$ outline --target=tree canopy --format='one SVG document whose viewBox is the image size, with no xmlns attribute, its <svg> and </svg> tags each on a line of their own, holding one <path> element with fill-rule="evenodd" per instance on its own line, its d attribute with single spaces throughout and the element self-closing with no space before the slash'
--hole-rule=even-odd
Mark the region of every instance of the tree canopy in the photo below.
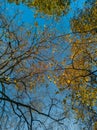
<svg viewBox="0 0 97 130">
<path fill-rule="evenodd" d="M 7 9 L 1 2 L 0 15 L 0 129 L 3 130 L 3 129 L 8 130 L 13 128 L 17 130 L 37 130 L 41 129 L 45 130 L 52 129 L 61 129 L 59 130 L 69 129 L 68 124 L 68 119 L 72 118 L 76 121 L 75 124 L 81 124 L 81 127 L 78 129 L 91 130 L 97 130 L 97 39 L 97 0 L 89 1 L 89 3 L 86 2 L 81 10 L 75 11 L 74 16 L 66 17 L 66 12 L 67 14 L 71 3 L 73 3 L 68 0 L 43 0 L 45 1 L 39 0 L 28 1 L 26 0 L 8 0 L 9 3 L 14 2 L 18 5 L 18 4 L 23 3 L 29 7 L 35 7 L 37 13 L 60 17 L 64 14 L 64 19 L 67 18 L 70 23 L 70 28 L 69 33 L 60 31 L 61 29 L 57 28 L 57 22 L 61 21 L 52 21 L 54 22 L 47 25 L 45 25 L 41 30 L 38 24 L 37 16 L 32 18 L 34 22 L 31 24 L 24 23 L 21 19 L 18 23 L 20 12 L 18 11 L 10 15 L 14 16 L 10 16 L 6 11 Z M 63 28 L 68 24 L 64 23 Z M 56 24 L 53 28 L 52 24 Z"/>
<path fill-rule="evenodd" d="M 72 30 L 75 31 L 82 33 L 86 33 L 91 32 L 93 34 L 95 34 L 97 31 L 96 32 L 97 28 L 97 23 L 96 25 L 97 21 L 97 1 L 92 2 L 94 1 L 92 1 L 90 5 L 91 6 L 87 5 L 84 10 L 85 11 L 80 11 L 79 15 L 77 16 L 79 17 L 75 17 L 71 22 Z"/>
<path fill-rule="evenodd" d="M 49 31 L 47 25 L 42 31 L 38 29 L 38 25 L 35 21 L 33 25 L 28 25 L 22 22 L 18 25 L 16 21 L 17 17 L 19 18 L 19 12 L 15 13 L 12 17 L 9 17 L 6 13 L 2 11 L 3 9 L 1 10 L 0 19 L 0 105 L 0 129 L 12 129 L 12 127 L 15 129 L 29 129 L 27 130 L 38 129 L 40 125 L 43 129 L 47 129 L 49 126 L 47 122 L 45 126 L 45 120 L 49 120 L 51 122 L 55 122 L 60 124 L 61 126 L 61 120 L 65 120 L 65 116 L 62 114 L 63 112 L 62 110 L 61 114 L 61 117 L 59 112 L 58 112 L 55 117 L 53 113 L 52 115 L 53 109 L 55 109 L 59 111 L 58 105 L 59 107 L 60 102 L 50 97 L 50 96 L 45 89 L 46 95 L 41 94 L 40 91 L 44 91 L 44 89 L 48 86 L 50 79 L 51 74 L 53 77 L 54 70 L 57 70 L 56 66 L 58 61 L 55 57 L 58 54 L 54 51 L 59 45 L 59 49 L 61 49 L 60 46 L 60 41 L 62 41 L 62 38 L 57 38 L 56 31 L 52 31 L 52 27 Z M 38 96 L 34 91 L 38 91 L 39 88 Z M 43 90 L 43 86 L 45 86 L 44 88 Z M 46 99 L 43 98 L 45 97 Z M 42 115 L 42 120 L 41 118 Z"/>
<path fill-rule="evenodd" d="M 29 6 L 30 7 L 35 7 L 38 12 L 43 13 L 49 15 L 55 15 L 59 16 L 63 14 L 66 14 L 69 8 L 70 4 L 70 0 L 43 0 L 45 1 L 41 0 L 33 0 L 29 1 L 25 0 L 9 0 L 9 2 L 15 2 L 16 4 L 20 4 L 21 2 Z"/>
<path fill-rule="evenodd" d="M 74 17 L 71 21 L 71 25 L 73 33 L 73 35 L 69 35 L 68 40 L 70 43 L 71 47 L 71 51 L 69 59 L 70 61 L 69 66 L 68 64 L 62 75 L 59 76 L 59 81 L 58 85 L 63 87 L 63 91 L 64 89 L 68 89 L 72 90 L 71 94 L 72 98 L 71 99 L 72 103 L 72 107 L 76 112 L 78 116 L 78 118 L 82 118 L 83 121 L 88 118 L 90 120 L 92 120 L 90 126 L 88 127 L 92 126 L 92 122 L 93 120 L 94 124 L 96 130 L 97 114 L 97 110 L 95 109 L 94 109 L 97 105 L 97 61 L 97 35 L 96 30 L 97 22 L 97 6 L 96 8 L 97 4 L 96 2 L 91 4 L 93 4 L 93 5 L 89 7 L 86 7 L 84 11 L 80 11 L 80 12 L 77 17 Z"/>
</svg>

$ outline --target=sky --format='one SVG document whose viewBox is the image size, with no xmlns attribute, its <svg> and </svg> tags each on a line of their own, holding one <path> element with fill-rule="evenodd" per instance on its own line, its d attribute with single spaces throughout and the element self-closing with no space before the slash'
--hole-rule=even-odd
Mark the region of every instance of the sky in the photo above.
<svg viewBox="0 0 97 130">
<path fill-rule="evenodd" d="M 40 29 L 43 29 L 45 26 L 53 24 L 51 25 L 55 27 L 56 27 L 59 32 L 63 32 L 67 34 L 68 33 L 71 31 L 70 28 L 70 19 L 74 16 L 76 11 L 78 11 L 78 10 L 83 8 L 84 2 L 87 0 L 75 0 L 75 2 L 73 3 L 71 3 L 71 10 L 66 16 L 62 16 L 58 21 L 55 21 L 53 18 L 49 17 L 39 18 L 41 17 L 35 18 L 34 15 L 35 9 L 30 8 L 25 5 L 21 3 L 20 5 L 16 5 L 15 3 L 10 3 L 12 4 L 7 3 L 7 1 L 5 0 L 4 4 L 4 8 L 6 5 L 6 8 L 5 13 L 11 17 L 14 13 L 15 12 L 20 10 L 21 14 L 20 17 L 17 18 L 17 23 L 20 24 L 22 22 L 26 24 L 31 24 L 33 25 L 37 20 L 38 24 L 38 27 L 39 25 Z M 75 124 L 74 122 L 73 115 L 71 119 L 66 121 L 68 128 L 68 130 L 80 130 L 80 126 L 79 124 Z M 48 87 L 48 92 L 50 92 L 50 95 L 53 96 L 55 91 L 57 91 L 57 90 L 56 86 L 52 83 L 51 82 L 49 89 Z M 43 92 L 43 90 L 45 94 L 46 90 L 44 89 L 39 89 L 41 90 L 37 90 L 40 91 L 42 93 L 41 95 L 42 97 Z M 60 97 L 60 94 L 56 96 L 59 100 Z M 54 127 L 52 130 L 57 130 L 59 129 Z M 62 129 L 64 130 L 64 128 Z"/>
</svg>

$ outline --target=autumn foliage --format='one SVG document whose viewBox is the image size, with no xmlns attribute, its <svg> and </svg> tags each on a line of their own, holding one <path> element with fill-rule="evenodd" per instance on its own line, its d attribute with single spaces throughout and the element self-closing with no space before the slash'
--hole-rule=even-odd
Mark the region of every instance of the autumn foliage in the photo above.
<svg viewBox="0 0 97 130">
<path fill-rule="evenodd" d="M 1 86 L 0 95 L 1 107 L 1 114 L 5 108 L 5 102 L 9 103 L 10 108 L 12 108 L 12 112 L 18 117 L 20 122 L 22 122 L 21 119 L 27 123 L 28 130 L 32 130 L 32 122 L 34 122 L 33 115 L 35 116 L 35 120 L 44 126 L 45 122 L 45 117 L 42 123 L 40 119 L 36 118 L 36 114 L 41 115 L 54 121 L 59 124 L 63 124 L 64 119 L 69 118 L 70 112 L 74 114 L 74 118 L 79 122 L 80 120 L 85 126 L 86 130 L 91 128 L 95 130 L 97 129 L 97 0 L 93 0 L 92 2 L 85 4 L 82 10 L 79 10 L 78 14 L 71 17 L 70 22 L 71 31 L 68 33 L 60 32 L 60 28 L 58 32 L 57 26 L 51 27 L 53 23 L 47 26 L 45 24 L 41 30 L 37 21 L 37 20 L 31 25 L 21 24 L 19 27 L 14 20 L 17 16 L 17 15 L 10 19 L 6 14 L 2 13 L 0 15 L 0 76 L 0 80 Z M 38 14 L 49 16 L 56 16 L 59 18 L 63 15 L 67 15 L 70 5 L 70 0 L 36 0 L 30 1 L 22 0 L 18 1 L 14 0 L 7 0 L 11 3 L 15 2 L 17 5 L 21 3 L 26 5 L 31 8 L 35 8 L 36 14 L 33 18 L 37 19 L 37 18 Z M 57 99 L 49 95 L 51 103 L 47 104 L 47 99 L 43 98 L 42 97 L 42 101 L 46 100 L 44 104 L 39 101 L 34 101 L 31 95 L 33 90 L 45 86 L 47 91 L 48 86 L 56 87 L 55 93 L 55 97 L 59 96 L 61 100 L 61 105 L 57 106 L 61 109 L 62 113 L 55 119 L 52 113 L 57 109 L 56 105 L 60 104 L 59 102 L 55 103 Z M 7 96 L 10 87 L 16 92 L 11 95 Z M 42 108 L 45 103 L 46 107 Z M 52 21 L 56 23 L 60 21 Z M 28 111 L 28 115 L 24 114 Z M 60 95 L 63 93 L 62 98 Z M 10 115 L 8 112 L 6 115 Z M 20 98 L 22 96 L 23 100 Z M 2 122 L 5 120 L 3 118 Z"/>
</svg>

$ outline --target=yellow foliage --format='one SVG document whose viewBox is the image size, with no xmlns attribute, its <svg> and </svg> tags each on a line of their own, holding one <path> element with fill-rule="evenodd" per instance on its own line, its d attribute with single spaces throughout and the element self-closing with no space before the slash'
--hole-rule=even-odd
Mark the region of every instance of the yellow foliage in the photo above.
<svg viewBox="0 0 97 130">
<path fill-rule="evenodd" d="M 37 27 L 38 26 L 38 22 L 36 22 L 33 24 Z"/>
<path fill-rule="evenodd" d="M 58 85 L 64 88 L 64 87 L 70 90 L 72 90 L 73 98 L 72 100 L 77 101 L 77 103 L 80 103 L 87 108 L 87 107 L 92 108 L 97 105 L 97 88 L 95 88 L 95 84 L 97 87 L 97 83 L 96 79 L 92 79 L 92 74 L 93 68 L 97 67 L 97 61 L 96 63 L 97 57 L 97 28 L 97 8 L 96 8 L 97 6 L 93 6 L 92 8 L 87 11 L 80 14 L 78 18 L 74 18 L 71 23 L 73 32 L 80 32 L 79 34 L 75 33 L 74 40 L 72 37 L 72 41 L 69 40 L 71 47 L 71 52 L 70 56 L 71 64 L 67 65 L 67 67 L 65 63 L 65 68 L 66 68 L 62 74 L 58 76 Z M 83 118 L 84 120 L 84 113 L 79 113 L 78 109 L 75 110 L 78 115 L 78 118 Z M 75 105 L 78 106 L 78 104 Z"/>
<path fill-rule="evenodd" d="M 6 81 L 10 81 L 10 77 L 8 77 L 7 76 Z"/>
<path fill-rule="evenodd" d="M 67 83 L 70 83 L 70 80 L 67 80 Z"/>
<path fill-rule="evenodd" d="M 97 122 L 95 122 L 93 126 L 93 130 L 97 130 Z"/>
<path fill-rule="evenodd" d="M 14 84 L 15 83 L 18 81 L 14 80 Z"/>
<path fill-rule="evenodd" d="M 74 18 L 71 22 L 73 32 L 74 31 L 81 32 L 81 33 L 86 32 L 91 32 L 92 35 L 92 32 L 94 36 L 95 30 L 97 27 L 97 23 L 96 25 L 97 21 L 97 2 L 96 0 L 94 5 L 93 3 L 93 6 L 91 8 L 87 8 L 85 11 L 84 10 L 80 16 L 79 14 L 79 17 L 75 19 Z"/>
<path fill-rule="evenodd" d="M 7 0 L 10 2 L 15 2 L 16 4 L 20 4 L 21 2 L 29 6 L 30 7 L 35 7 L 38 11 L 39 12 L 49 15 L 55 15 L 60 16 L 62 14 L 64 13 L 62 12 L 67 13 L 67 11 L 69 8 L 70 4 L 70 0 L 63 0 L 65 1 L 57 0 L 30 0 L 32 1 L 27 0 L 29 1 L 25 0 L 20 1 L 22 0 Z"/>
<path fill-rule="evenodd" d="M 34 0 L 31 5 L 37 8 L 39 12 L 45 13 L 46 14 L 51 15 L 55 14 L 59 16 L 63 13 L 62 12 L 67 10 L 69 6 L 70 2 L 69 4 L 69 0 L 64 2 L 63 4 L 61 1 L 57 0 L 43 0 L 45 1 L 41 0 Z"/>
</svg>

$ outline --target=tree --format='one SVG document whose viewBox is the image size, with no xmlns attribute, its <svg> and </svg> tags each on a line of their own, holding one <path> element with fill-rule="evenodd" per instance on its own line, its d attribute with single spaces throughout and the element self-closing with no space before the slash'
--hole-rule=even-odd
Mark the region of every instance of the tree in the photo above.
<svg viewBox="0 0 97 130">
<path fill-rule="evenodd" d="M 67 38 L 70 43 L 71 47 L 71 52 L 69 58 L 69 63 L 63 73 L 57 78 L 59 78 L 58 85 L 62 87 L 64 91 L 65 90 L 67 89 L 71 90 L 71 102 L 72 108 L 77 114 L 78 119 L 80 119 L 80 118 L 85 122 L 87 123 L 87 127 L 89 127 L 89 130 L 94 124 L 94 128 L 92 129 L 96 129 L 97 119 L 97 109 L 94 108 L 97 106 L 97 62 L 97 35 L 96 31 L 97 15 L 97 3 L 95 0 L 95 3 L 92 3 L 92 6 L 88 7 L 76 17 L 75 16 L 71 22 L 72 30 L 73 34 L 69 34 Z M 65 101 L 65 105 L 66 107 L 66 103 Z"/>
<path fill-rule="evenodd" d="M 79 13 L 78 17 L 75 17 L 71 22 L 73 32 L 77 32 L 75 31 L 82 33 L 86 33 L 86 34 L 90 32 L 91 34 L 95 34 L 97 31 L 97 24 L 96 26 L 97 18 L 97 1 L 95 0 L 93 0 L 93 1 L 89 3 L 89 5 L 86 4 L 84 11 L 79 11 Z"/>
<path fill-rule="evenodd" d="M 95 108 L 97 105 L 96 98 L 97 100 L 97 87 L 96 89 L 97 81 L 97 57 L 96 59 L 97 52 L 96 37 L 97 39 L 96 30 L 96 6 L 97 5 L 92 3 L 93 6 L 87 6 L 84 12 L 80 12 L 78 16 L 73 18 L 71 22 L 71 26 L 72 32 L 68 34 L 61 34 L 54 29 L 46 26 L 42 31 L 39 30 L 37 20 L 31 27 L 23 24 L 19 25 L 15 21 L 16 15 L 11 19 L 3 13 L 0 14 L 0 40 L 1 44 L 0 58 L 1 56 L 0 65 L 0 71 L 1 75 L 0 80 L 1 86 L 0 93 L 1 109 L 0 113 L 1 121 L 1 129 L 10 129 L 13 127 L 18 130 L 21 129 L 29 129 L 27 130 L 35 129 L 39 129 L 40 126 L 43 130 L 50 129 L 55 129 L 57 122 L 57 128 L 62 129 L 66 128 L 65 120 L 70 117 L 68 113 L 74 113 L 76 121 L 84 122 L 83 123 L 87 127 L 84 129 L 96 129 L 97 125 L 97 111 Z M 54 4 L 57 2 L 52 0 L 49 4 L 48 1 L 42 2 L 36 0 L 31 6 L 37 7 L 38 11 L 46 14 L 53 15 L 59 15 L 59 17 L 61 13 L 57 12 L 59 8 L 60 3 Z M 50 96 L 48 90 L 48 86 L 52 86 L 55 84 L 57 90 Z M 51 5 L 54 6 L 55 10 L 51 10 Z M 35 97 L 35 91 L 33 94 L 33 90 L 38 92 Z M 44 6 L 47 7 L 44 13 Z M 58 94 L 61 98 L 56 98 Z M 45 89 L 45 95 L 42 94 Z M 93 23 L 92 17 L 95 19 Z M 13 119 L 15 123 L 11 123 Z M 50 10 L 47 11 L 49 6 Z"/>
<path fill-rule="evenodd" d="M 40 126 L 41 128 L 46 130 L 49 127 L 49 123 L 53 124 L 52 129 L 55 125 L 54 122 L 58 123 L 58 127 L 63 127 L 62 124 L 65 127 L 63 120 L 65 119 L 63 108 L 60 105 L 60 104 L 59 100 L 55 99 L 48 94 L 46 89 L 46 95 L 44 95 L 45 99 L 44 100 L 39 90 L 43 90 L 45 89 L 49 83 L 49 75 L 53 75 L 52 70 L 56 70 L 56 67 L 58 63 L 57 59 L 55 59 L 55 54 L 53 50 L 57 48 L 62 38 L 57 38 L 56 32 L 52 33 L 52 29 L 50 32 L 50 28 L 46 27 L 45 27 L 43 31 L 39 31 L 37 26 L 36 25 L 36 21 L 34 25 L 27 25 L 22 23 L 18 25 L 15 20 L 18 17 L 19 13 L 18 11 L 13 17 L 9 17 L 3 10 L 1 10 L 0 17 L 0 129 L 3 130 L 8 130 L 13 128 L 17 130 L 26 130 L 39 129 Z M 35 88 L 37 92 L 38 90 L 38 95 L 35 96 L 34 90 Z M 43 88 L 43 84 L 46 87 Z M 55 109 L 55 113 L 53 113 L 54 111 Z"/>
<path fill-rule="evenodd" d="M 60 15 L 65 13 L 66 15 L 68 8 L 69 10 L 70 0 L 44 0 L 46 1 L 38 0 L 33 0 L 29 1 L 23 0 L 9 0 L 9 2 L 16 2 L 14 3 L 19 4 L 21 2 L 29 6 L 30 7 L 35 7 L 38 12 L 43 13 L 49 15 L 55 15 L 60 16 Z"/>
</svg>

